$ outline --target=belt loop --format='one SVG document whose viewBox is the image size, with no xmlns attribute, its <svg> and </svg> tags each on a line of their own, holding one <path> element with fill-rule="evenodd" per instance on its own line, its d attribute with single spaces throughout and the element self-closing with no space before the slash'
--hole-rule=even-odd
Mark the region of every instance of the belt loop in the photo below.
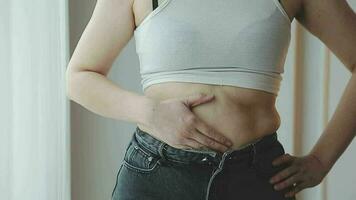
<svg viewBox="0 0 356 200">
<path fill-rule="evenodd" d="M 162 142 L 159 147 L 158 150 L 158 152 L 161 158 L 161 159 L 157 161 L 161 163 L 163 162 L 161 161 L 166 161 L 167 160 L 163 152 L 165 148 L 165 147 L 167 144 L 163 142 Z"/>
</svg>

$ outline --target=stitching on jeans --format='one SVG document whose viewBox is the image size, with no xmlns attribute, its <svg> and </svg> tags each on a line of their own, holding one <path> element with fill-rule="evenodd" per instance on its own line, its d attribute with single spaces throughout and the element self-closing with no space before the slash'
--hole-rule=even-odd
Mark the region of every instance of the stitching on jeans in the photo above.
<svg viewBox="0 0 356 200">
<path fill-rule="evenodd" d="M 134 145 L 134 147 L 137 151 L 141 153 L 145 156 L 147 157 L 151 157 L 152 155 L 149 153 L 148 153 L 138 145 Z"/>
<path fill-rule="evenodd" d="M 130 164 L 125 160 L 124 159 L 123 163 L 127 168 L 132 170 L 136 172 L 143 173 L 148 173 L 152 172 L 156 169 L 158 165 L 158 161 L 156 161 L 154 165 L 151 168 L 147 169 L 137 167 Z"/>
</svg>

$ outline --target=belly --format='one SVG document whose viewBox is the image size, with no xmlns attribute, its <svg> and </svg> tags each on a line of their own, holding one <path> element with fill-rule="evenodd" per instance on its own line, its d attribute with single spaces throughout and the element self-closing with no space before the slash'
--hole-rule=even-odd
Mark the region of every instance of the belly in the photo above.
<svg viewBox="0 0 356 200">
<path fill-rule="evenodd" d="M 193 107 L 192 112 L 210 126 L 214 128 L 233 142 L 232 149 L 237 149 L 262 137 L 273 133 L 280 127 L 280 118 L 275 106 L 276 96 L 270 93 L 259 90 L 249 89 L 240 87 L 215 85 L 195 83 L 179 82 L 167 82 L 152 85 L 144 90 L 145 95 L 158 101 L 173 98 L 183 97 L 198 93 L 215 94 L 215 100 Z M 149 133 L 149 129 L 140 124 L 136 125 L 143 130 Z"/>
</svg>

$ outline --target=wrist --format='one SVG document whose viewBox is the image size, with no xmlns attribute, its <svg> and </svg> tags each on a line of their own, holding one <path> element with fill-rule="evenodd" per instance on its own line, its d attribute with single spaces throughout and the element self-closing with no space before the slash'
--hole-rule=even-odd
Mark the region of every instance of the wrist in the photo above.
<svg viewBox="0 0 356 200">
<path fill-rule="evenodd" d="M 313 151 L 308 154 L 315 159 L 322 165 L 324 170 L 328 172 L 332 167 L 334 163 L 335 162 L 331 162 L 333 161 L 326 159 L 328 158 L 325 158 L 323 154 L 315 151 Z"/>
</svg>

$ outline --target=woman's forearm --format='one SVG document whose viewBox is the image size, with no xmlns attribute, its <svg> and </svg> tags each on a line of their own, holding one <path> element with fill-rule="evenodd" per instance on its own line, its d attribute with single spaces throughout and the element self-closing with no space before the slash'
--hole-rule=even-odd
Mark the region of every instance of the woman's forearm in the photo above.
<svg viewBox="0 0 356 200">
<path fill-rule="evenodd" d="M 91 71 L 81 71 L 73 72 L 67 71 L 67 86 L 67 96 L 74 101 L 91 111 L 102 116 L 119 120 L 147 125 L 149 124 L 149 117 L 151 113 L 153 105 L 155 101 L 143 95 L 140 95 L 123 89 L 103 75 L 99 73 Z"/>
<path fill-rule="evenodd" d="M 318 141 L 310 153 L 315 156 L 330 169 L 341 155 L 346 149 L 355 136 L 356 132 L 356 70 L 353 71 L 352 76 L 347 85 L 340 101 L 331 119 L 322 134 Z"/>
</svg>

